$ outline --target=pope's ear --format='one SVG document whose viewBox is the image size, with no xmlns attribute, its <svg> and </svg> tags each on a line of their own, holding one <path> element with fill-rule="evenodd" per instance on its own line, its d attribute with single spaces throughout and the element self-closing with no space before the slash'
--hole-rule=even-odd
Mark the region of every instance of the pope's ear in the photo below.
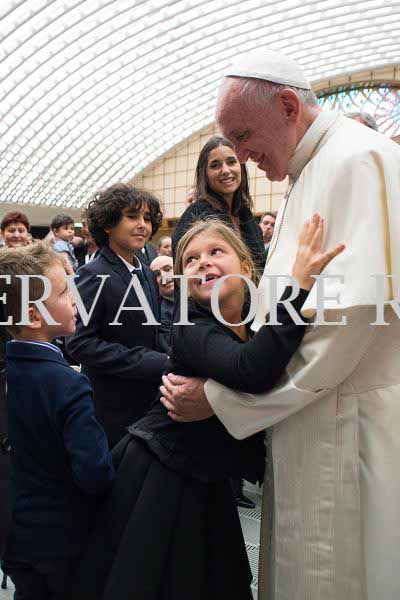
<svg viewBox="0 0 400 600">
<path fill-rule="evenodd" d="M 293 90 L 286 88 L 281 91 L 279 95 L 280 103 L 284 113 L 285 117 L 288 122 L 293 122 L 297 121 L 301 108 L 301 101 L 297 93 Z"/>
</svg>

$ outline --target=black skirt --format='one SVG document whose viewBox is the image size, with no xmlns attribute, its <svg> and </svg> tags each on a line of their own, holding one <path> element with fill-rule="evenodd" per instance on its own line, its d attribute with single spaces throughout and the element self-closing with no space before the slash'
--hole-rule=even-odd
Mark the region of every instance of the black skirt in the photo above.
<svg viewBox="0 0 400 600">
<path fill-rule="evenodd" d="M 240 524 L 229 481 L 206 483 L 181 475 L 167 468 L 139 441 L 127 435 L 115 449 L 119 466 L 114 486 L 97 515 L 97 522 L 88 543 L 75 578 L 71 599 L 89 600 L 251 600 L 251 574 Z"/>
</svg>

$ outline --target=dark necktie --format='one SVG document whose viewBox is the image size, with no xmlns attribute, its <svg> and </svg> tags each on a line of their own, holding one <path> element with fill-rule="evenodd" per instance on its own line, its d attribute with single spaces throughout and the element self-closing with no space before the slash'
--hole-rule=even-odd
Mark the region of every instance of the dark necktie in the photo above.
<svg viewBox="0 0 400 600">
<path fill-rule="evenodd" d="M 137 276 L 150 307 L 153 311 L 153 301 L 149 285 L 147 281 L 146 277 L 143 272 L 143 269 L 133 269 L 132 274 Z"/>
</svg>

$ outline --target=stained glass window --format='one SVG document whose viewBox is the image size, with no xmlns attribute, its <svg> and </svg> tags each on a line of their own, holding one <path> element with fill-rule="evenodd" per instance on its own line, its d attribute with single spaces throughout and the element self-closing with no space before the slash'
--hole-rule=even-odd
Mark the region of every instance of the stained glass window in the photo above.
<svg viewBox="0 0 400 600">
<path fill-rule="evenodd" d="M 373 85 L 366 83 L 362 86 L 347 89 L 343 88 L 339 88 L 326 94 L 319 94 L 319 104 L 323 107 L 339 110 L 343 112 L 365 112 L 373 116 L 377 123 L 380 132 L 392 137 L 400 134 L 400 87 L 393 87 L 383 82 L 379 83 L 375 82 Z"/>
</svg>

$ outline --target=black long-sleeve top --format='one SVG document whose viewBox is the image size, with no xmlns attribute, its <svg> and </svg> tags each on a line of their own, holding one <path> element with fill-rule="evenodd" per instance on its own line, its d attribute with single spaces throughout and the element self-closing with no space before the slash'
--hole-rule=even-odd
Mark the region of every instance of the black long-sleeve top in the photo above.
<svg viewBox="0 0 400 600">
<path fill-rule="evenodd" d="M 305 326 L 295 324 L 284 306 L 279 303 L 277 311 L 279 321 L 282 325 L 273 326 L 266 324 L 245 343 L 233 331 L 219 322 L 211 312 L 190 300 L 189 305 L 189 320 L 194 326 L 173 326 L 171 353 L 165 372 L 180 375 L 210 378 L 233 389 L 254 393 L 265 392 L 272 388 L 283 374 L 287 365 L 303 338 Z M 244 440 L 237 440 L 231 436 L 216 416 L 203 421 L 188 423 L 177 423 L 169 418 L 166 408 L 160 403 L 160 393 L 148 414 L 129 428 L 129 432 L 134 436 L 142 439 L 150 450 L 158 456 L 162 463 L 183 474 L 205 481 L 214 481 L 228 477 L 245 477 L 250 481 L 262 480 L 264 469 L 264 453 L 263 434 L 258 434 Z M 298 314 L 308 295 L 308 291 L 300 290 L 300 295 L 291 303 Z M 288 298 L 292 289 L 287 287 L 282 299 Z"/>
</svg>

